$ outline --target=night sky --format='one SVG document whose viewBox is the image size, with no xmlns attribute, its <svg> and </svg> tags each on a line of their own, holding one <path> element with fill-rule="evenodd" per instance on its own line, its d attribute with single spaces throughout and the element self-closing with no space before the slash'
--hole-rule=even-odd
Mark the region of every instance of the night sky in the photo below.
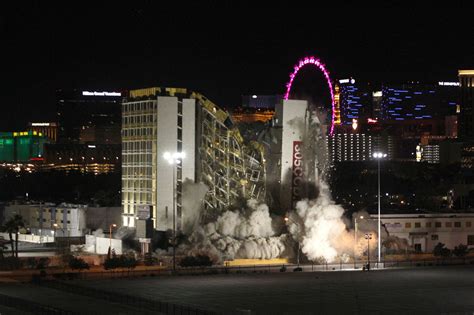
<svg viewBox="0 0 474 315">
<path fill-rule="evenodd" d="M 386 82 L 457 80 L 457 70 L 461 68 L 474 68 L 474 10 L 462 2 L 450 1 L 451 8 L 435 9 L 428 7 L 411 8 L 408 4 L 377 9 L 356 6 L 312 9 L 303 5 L 275 4 L 271 7 L 255 7 L 255 2 L 201 1 L 170 6 L 159 5 L 162 1 L 131 1 L 129 6 L 112 2 L 99 5 L 98 1 L 56 2 L 25 1 L 14 7 L 2 7 L 0 14 L 2 93 L 0 104 L 3 110 L 0 116 L 0 131 L 24 129 L 28 121 L 37 121 L 55 118 L 55 104 L 54 91 L 58 88 L 72 88 L 102 90 L 117 90 L 156 86 L 186 87 L 202 93 L 219 105 L 229 107 L 239 105 L 242 94 L 282 94 L 292 66 L 304 55 L 317 55 L 326 65 L 334 78 L 352 76 L 359 80 L 377 83 Z"/>
</svg>

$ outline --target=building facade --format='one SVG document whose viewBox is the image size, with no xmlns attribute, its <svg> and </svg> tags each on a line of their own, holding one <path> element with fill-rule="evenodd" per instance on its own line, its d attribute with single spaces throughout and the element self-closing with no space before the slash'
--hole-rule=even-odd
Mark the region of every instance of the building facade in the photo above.
<svg viewBox="0 0 474 315">
<path fill-rule="evenodd" d="M 86 225 L 86 213 L 87 205 L 63 204 L 56 205 L 49 203 L 44 204 L 13 204 L 5 207 L 5 220 L 17 214 L 21 215 L 25 221 L 25 228 L 35 235 L 59 237 L 72 237 L 83 236 L 87 230 Z"/>
<path fill-rule="evenodd" d="M 389 236 L 395 236 L 407 240 L 409 246 L 419 252 L 433 252 L 434 247 L 439 243 L 445 244 L 447 248 L 451 249 L 462 244 L 468 246 L 468 248 L 474 248 L 474 213 L 434 213 L 430 214 L 381 214 L 381 222 Z M 378 215 L 372 214 L 371 219 L 377 219 Z"/>
</svg>

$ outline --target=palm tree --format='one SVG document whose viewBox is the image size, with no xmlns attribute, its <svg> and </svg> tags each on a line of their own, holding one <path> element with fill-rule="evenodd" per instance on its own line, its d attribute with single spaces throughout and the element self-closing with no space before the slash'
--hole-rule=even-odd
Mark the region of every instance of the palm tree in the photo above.
<svg viewBox="0 0 474 315">
<path fill-rule="evenodd" d="M 19 229 L 25 225 L 24 220 L 21 215 L 15 215 L 7 221 L 5 222 L 4 226 L 4 230 L 9 233 L 10 243 L 11 247 L 12 255 L 18 258 L 18 235 Z M 15 245 L 14 243 L 12 235 L 14 232 L 15 236 Z"/>
</svg>

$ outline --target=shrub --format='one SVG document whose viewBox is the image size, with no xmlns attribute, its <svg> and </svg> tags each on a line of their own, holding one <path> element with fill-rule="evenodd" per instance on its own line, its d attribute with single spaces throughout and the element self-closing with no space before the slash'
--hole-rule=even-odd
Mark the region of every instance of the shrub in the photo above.
<svg viewBox="0 0 474 315">
<path fill-rule="evenodd" d="M 69 261 L 69 267 L 74 270 L 76 270 L 76 269 L 80 271 L 84 269 L 89 269 L 90 267 L 89 265 L 84 259 L 76 257 L 72 257 Z"/>
<path fill-rule="evenodd" d="M 458 257 L 463 257 L 467 255 L 468 249 L 466 245 L 460 244 L 460 245 L 455 247 L 453 251 L 453 254 Z"/>
<path fill-rule="evenodd" d="M 440 256 L 445 258 L 451 256 L 451 250 L 445 247 L 445 244 L 441 243 L 438 243 L 433 250 L 434 257 L 435 256 Z"/>
<path fill-rule="evenodd" d="M 107 258 L 104 263 L 104 269 L 109 270 L 119 268 L 126 268 L 130 270 L 135 268 L 137 266 L 138 262 L 134 256 L 132 255 L 124 255 L 118 256 L 112 255 L 112 257 L 111 258 Z"/>
</svg>

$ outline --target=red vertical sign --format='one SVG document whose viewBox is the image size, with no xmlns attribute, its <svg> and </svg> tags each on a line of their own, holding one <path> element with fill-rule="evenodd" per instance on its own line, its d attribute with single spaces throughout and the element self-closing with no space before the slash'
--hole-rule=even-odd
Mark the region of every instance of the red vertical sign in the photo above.
<svg viewBox="0 0 474 315">
<path fill-rule="evenodd" d="M 292 195 L 292 199 L 293 203 L 300 200 L 303 194 L 303 176 L 304 178 L 303 162 L 302 141 L 294 141 L 293 144 L 292 179 L 291 191 Z"/>
</svg>

